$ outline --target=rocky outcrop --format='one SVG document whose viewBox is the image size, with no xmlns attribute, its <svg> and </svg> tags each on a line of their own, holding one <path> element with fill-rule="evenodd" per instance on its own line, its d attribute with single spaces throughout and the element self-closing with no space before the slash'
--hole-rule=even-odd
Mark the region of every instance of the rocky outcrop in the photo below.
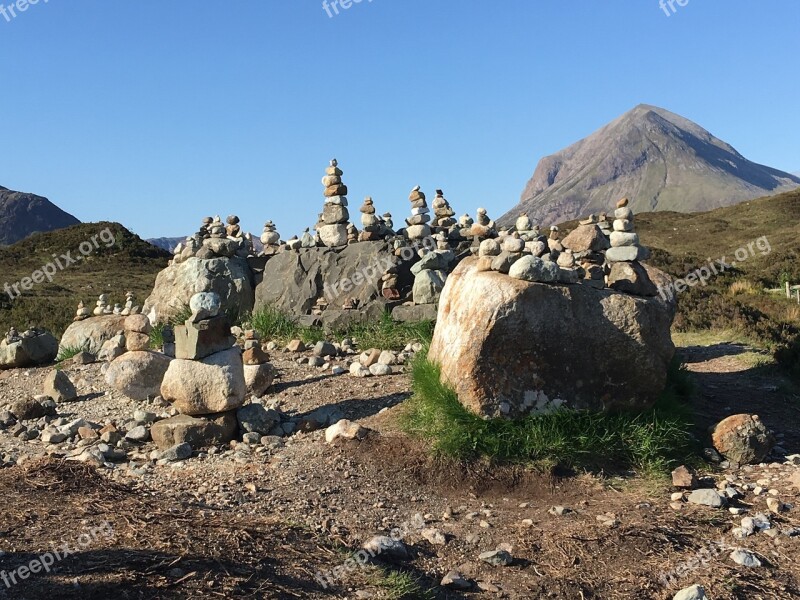
<svg viewBox="0 0 800 600">
<path fill-rule="evenodd" d="M 186 310 L 193 295 L 202 292 L 215 292 L 221 297 L 223 311 L 243 314 L 253 310 L 254 298 L 252 275 L 245 259 L 236 257 L 204 259 L 192 257 L 180 263 L 173 263 L 158 274 L 153 291 L 144 303 L 143 312 L 150 319 L 151 323 L 163 322 Z"/>
<path fill-rule="evenodd" d="M 280 253 L 268 260 L 256 289 L 256 310 L 262 307 L 269 306 L 297 316 L 306 315 L 315 305 L 318 299 L 325 299 L 332 309 L 340 309 L 348 299 L 355 299 L 360 310 L 373 303 L 385 305 L 381 292 L 381 277 L 388 268 L 396 263 L 394 255 L 386 242 L 362 242 L 339 248 L 312 248 Z M 399 263 L 401 285 L 409 286 L 412 280 L 407 270 Z"/>
<path fill-rule="evenodd" d="M 0 370 L 6 369 L 32 367 L 51 363 L 56 359 L 58 352 L 58 341 L 50 333 L 42 331 L 33 333 L 29 336 L 9 342 L 4 339 L 0 342 Z"/>
<path fill-rule="evenodd" d="M 669 364 L 675 352 L 669 331 L 676 307 L 658 297 L 644 298 L 586 285 L 555 285 L 518 280 L 496 272 L 477 270 L 478 259 L 470 258 L 461 263 L 449 277 L 440 301 L 437 326 L 428 359 L 441 366 L 443 380 L 455 388 L 461 402 L 478 415 L 517 417 L 565 408 L 597 410 L 629 409 L 640 410 L 652 406 L 664 388 Z"/>
<path fill-rule="evenodd" d="M 101 315 L 72 323 L 63 334 L 60 344 L 60 350 L 79 348 L 97 355 L 105 342 L 114 338 L 124 329 L 125 317 L 120 315 Z"/>
</svg>

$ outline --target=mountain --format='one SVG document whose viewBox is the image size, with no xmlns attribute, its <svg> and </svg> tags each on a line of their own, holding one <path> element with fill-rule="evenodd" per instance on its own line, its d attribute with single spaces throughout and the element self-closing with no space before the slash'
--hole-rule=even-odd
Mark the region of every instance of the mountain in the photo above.
<svg viewBox="0 0 800 600">
<path fill-rule="evenodd" d="M 145 240 L 149 243 L 168 252 L 172 253 L 177 245 L 185 241 L 187 236 L 182 237 L 167 237 L 153 238 Z"/>
<path fill-rule="evenodd" d="M 157 247 L 172 253 L 177 246 L 177 245 L 186 241 L 186 236 L 181 237 L 165 237 L 146 239 L 147 242 Z M 260 240 L 259 236 L 253 235 L 253 245 L 255 251 L 260 252 L 263 250 L 263 245 Z"/>
<path fill-rule="evenodd" d="M 517 216 L 525 212 L 536 223 L 544 225 L 609 211 L 619 198 L 628 197 L 635 212 L 669 211 L 686 212 L 705 211 L 791 190 L 800 185 L 800 177 L 751 162 L 730 146 L 690 120 L 655 106 L 640 105 L 588 137 L 555 154 L 541 160 L 522 194 L 520 203 L 499 220 L 509 226 Z"/>
<path fill-rule="evenodd" d="M 12 191 L 0 186 L 0 245 L 9 245 L 26 238 L 35 232 L 47 232 L 72 226 L 81 223 L 78 219 L 62 210 L 45 198 L 31 194 Z"/>
</svg>

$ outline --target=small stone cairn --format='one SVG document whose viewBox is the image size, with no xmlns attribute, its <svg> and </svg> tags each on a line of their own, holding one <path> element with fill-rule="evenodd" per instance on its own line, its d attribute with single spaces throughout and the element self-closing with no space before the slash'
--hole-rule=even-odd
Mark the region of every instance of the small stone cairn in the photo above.
<svg viewBox="0 0 800 600">
<path fill-rule="evenodd" d="M 138 314 L 141 312 L 141 307 L 135 304 L 135 294 L 131 291 L 126 292 L 126 301 L 123 309 L 120 314 L 123 316 L 128 316 Z"/>
<path fill-rule="evenodd" d="M 92 316 L 92 311 L 88 308 L 86 308 L 84 302 L 80 301 L 77 309 L 75 317 L 73 321 L 77 322 L 82 321 Z"/>
<path fill-rule="evenodd" d="M 108 296 L 105 294 L 101 294 L 99 297 L 94 310 L 93 313 L 96 316 L 111 314 L 113 313 L 113 309 L 108 303 Z"/>
<path fill-rule="evenodd" d="M 527 214 L 522 214 L 517 219 L 515 223 L 515 230 L 525 242 L 530 242 L 536 240 L 540 234 L 539 226 L 534 226 Z"/>
<path fill-rule="evenodd" d="M 476 220 L 471 226 L 469 230 L 469 236 L 478 240 L 489 238 L 497 236 L 495 222 L 488 217 L 487 212 L 485 208 L 478 208 Z"/>
<path fill-rule="evenodd" d="M 429 209 L 427 204 L 425 195 L 421 190 L 420 186 L 416 186 L 411 192 L 408 199 L 411 203 L 411 217 L 406 220 L 406 237 L 410 240 L 421 240 L 430 236 L 432 232 L 428 223 L 430 222 Z"/>
<path fill-rule="evenodd" d="M 628 206 L 628 199 L 624 198 L 617 203 L 613 225 L 613 231 L 609 236 L 611 247 L 606 252 L 605 258 L 610 267 L 607 278 L 608 286 L 615 290 L 641 296 L 654 296 L 657 292 L 656 286 L 652 283 L 646 270 L 639 261 L 646 260 L 650 257 L 650 250 L 640 245 L 639 237 L 634 230 L 634 213 Z"/>
<path fill-rule="evenodd" d="M 349 219 L 349 213 L 347 207 L 347 186 L 343 184 L 342 179 L 343 172 L 338 166 L 338 161 L 334 158 L 326 170 L 326 174 L 322 179 L 322 183 L 325 188 L 324 192 L 325 202 L 322 217 L 317 228 L 322 244 L 327 247 L 341 247 L 348 245 L 348 235 L 347 226 Z"/>
<path fill-rule="evenodd" d="M 275 224 L 271 220 L 266 222 L 260 239 L 264 247 L 263 254 L 267 255 L 276 254 L 280 246 L 280 235 L 277 231 Z"/>
<path fill-rule="evenodd" d="M 381 218 L 376 215 L 376 211 L 372 197 L 366 197 L 363 204 L 360 209 L 361 215 L 361 222 L 363 230 L 359 236 L 359 241 L 377 241 L 381 239 L 381 234 L 383 230 L 384 226 Z"/>
<path fill-rule="evenodd" d="M 435 198 L 432 204 L 435 216 L 431 224 L 432 229 L 437 232 L 442 230 L 447 231 L 457 224 L 454 218 L 455 213 L 449 203 L 444 197 L 443 190 L 437 189 Z"/>
</svg>

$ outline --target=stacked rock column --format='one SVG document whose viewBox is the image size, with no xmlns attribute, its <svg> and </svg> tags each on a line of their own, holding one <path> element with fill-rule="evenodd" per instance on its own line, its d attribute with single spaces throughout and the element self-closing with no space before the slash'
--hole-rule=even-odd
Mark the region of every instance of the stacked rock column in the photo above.
<svg viewBox="0 0 800 600">
<path fill-rule="evenodd" d="M 650 258 L 650 251 L 639 244 L 639 236 L 635 233 L 633 211 L 629 208 L 627 199 L 622 199 L 617 204 L 614 216 L 613 231 L 609 236 L 611 247 L 606 252 L 606 260 L 610 265 L 610 270 L 608 276 L 608 284 L 610 288 L 632 294 L 647 296 L 655 295 L 656 290 L 649 277 L 646 270 L 638 261 Z"/>
<path fill-rule="evenodd" d="M 322 181 L 324 188 L 325 202 L 321 221 L 316 227 L 322 244 L 327 247 L 341 247 L 348 245 L 348 229 L 349 213 L 347 207 L 347 186 L 343 184 L 342 179 L 343 172 L 338 166 L 338 161 L 334 158 L 327 169 Z"/>
<path fill-rule="evenodd" d="M 428 223 L 430 222 L 429 209 L 427 205 L 425 195 L 421 190 L 420 186 L 416 186 L 409 195 L 409 199 L 412 209 L 412 216 L 406 220 L 407 226 L 406 233 L 406 237 L 411 240 L 421 240 L 431 236 L 431 229 Z"/>
</svg>

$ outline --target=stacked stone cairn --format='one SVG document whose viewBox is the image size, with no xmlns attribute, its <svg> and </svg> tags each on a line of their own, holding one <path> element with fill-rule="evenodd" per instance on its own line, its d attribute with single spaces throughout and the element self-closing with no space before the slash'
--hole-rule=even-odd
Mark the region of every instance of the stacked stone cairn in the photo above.
<svg viewBox="0 0 800 600">
<path fill-rule="evenodd" d="M 429 225 L 430 219 L 429 213 L 430 211 L 426 202 L 426 196 L 421 190 L 420 186 L 416 186 L 411 192 L 408 199 L 411 203 L 411 217 L 406 220 L 406 237 L 410 240 L 421 240 L 431 236 L 431 229 Z"/>
<path fill-rule="evenodd" d="M 101 294 L 97 300 L 96 307 L 92 313 L 96 316 L 106 315 L 109 314 L 113 314 L 113 309 L 108 303 L 108 298 L 107 294 Z"/>
<path fill-rule="evenodd" d="M 539 225 L 534 226 L 527 214 L 522 214 L 517 219 L 515 223 L 515 230 L 525 242 L 535 241 L 540 235 Z"/>
<path fill-rule="evenodd" d="M 392 214 L 388 212 L 382 216 L 383 223 L 385 228 L 390 235 L 394 235 L 394 226 Z"/>
<path fill-rule="evenodd" d="M 657 292 L 656 286 L 651 281 L 646 269 L 641 265 L 640 260 L 647 260 L 650 256 L 650 251 L 639 244 L 639 237 L 634 228 L 634 213 L 628 206 L 628 199 L 624 198 L 617 203 L 613 225 L 613 231 L 609 236 L 611 247 L 606 252 L 606 260 L 610 267 L 607 277 L 608 286 L 615 290 L 641 296 L 654 296 Z"/>
<path fill-rule="evenodd" d="M 415 277 L 412 292 L 413 304 L 424 305 L 437 303 L 444 288 L 448 273 L 456 258 L 454 253 L 450 250 L 437 250 L 433 251 L 429 250 L 421 250 L 422 258 L 411 267 L 411 272 Z"/>
<path fill-rule="evenodd" d="M 609 242 L 601 226 L 603 223 L 610 225 L 604 219 L 604 214 L 599 219 L 593 215 L 588 218 L 579 222 L 579 226 L 562 241 L 562 245 L 571 253 L 573 259 L 582 270 L 582 283 L 598 289 L 604 288 L 606 272 L 604 251 L 609 248 Z"/>
<path fill-rule="evenodd" d="M 236 256 L 245 258 L 253 254 L 252 236 L 242 233 L 239 217 L 232 215 L 226 219 L 227 225 L 222 222 L 221 217 L 205 217 L 197 233 L 189 237 L 175 248 L 173 262 L 179 264 L 193 257 L 201 259 L 228 258 Z"/>
<path fill-rule="evenodd" d="M 269 362 L 270 358 L 267 352 L 263 350 L 258 333 L 254 330 L 249 330 L 244 333 L 245 337 L 243 359 L 245 380 L 248 395 L 259 398 L 263 396 L 274 381 L 275 371 L 273 367 Z"/>
<path fill-rule="evenodd" d="M 383 297 L 388 300 L 399 300 L 401 296 L 399 288 L 399 278 L 397 266 L 391 266 L 386 270 L 381 279 L 381 288 Z"/>
<path fill-rule="evenodd" d="M 242 351 L 236 345 L 229 320 L 221 311 L 221 299 L 215 292 L 195 294 L 190 301 L 191 317 L 183 324 L 175 327 L 176 359 L 171 361 L 161 384 L 161 396 L 172 404 L 181 415 L 161 422 L 150 431 L 159 448 L 169 448 L 179 441 L 187 441 L 186 431 L 196 432 L 195 439 L 189 438 L 191 445 L 229 442 L 236 435 L 237 427 L 236 411 L 244 404 L 247 392 Z M 253 360 L 261 360 L 262 356 L 252 354 Z M 180 434 L 181 440 L 175 439 Z"/>
<path fill-rule="evenodd" d="M 358 230 L 353 223 L 348 223 L 347 228 L 348 245 L 356 243 L 359 241 L 359 234 Z"/>
<path fill-rule="evenodd" d="M 132 315 L 125 319 L 124 324 L 124 330 L 125 348 L 127 352 L 144 352 L 150 350 L 150 334 L 152 330 L 151 324 L 147 317 L 143 315 Z"/>
<path fill-rule="evenodd" d="M 260 239 L 264 248 L 263 255 L 271 255 L 276 253 L 280 247 L 280 235 L 277 231 L 275 224 L 271 220 L 266 222 Z"/>
<path fill-rule="evenodd" d="M 377 241 L 381 239 L 384 225 L 380 217 L 376 216 L 376 211 L 372 197 L 366 197 L 363 204 L 360 209 L 361 214 L 361 222 L 363 230 L 359 236 L 359 241 Z"/>
<path fill-rule="evenodd" d="M 92 311 L 88 308 L 86 308 L 84 302 L 80 301 L 77 309 L 75 317 L 73 321 L 77 322 L 82 321 L 92 316 Z"/>
<path fill-rule="evenodd" d="M 444 197 L 442 189 L 437 189 L 435 198 L 432 204 L 434 214 L 434 218 L 431 224 L 432 229 L 437 232 L 444 231 L 448 231 L 457 224 L 454 218 L 455 213 L 448 202 Z"/>
<path fill-rule="evenodd" d="M 487 212 L 485 208 L 478 208 L 476 220 L 471 226 L 469 232 L 469 237 L 479 240 L 498 236 L 495 226 L 495 222 L 488 217 Z"/>
<path fill-rule="evenodd" d="M 342 247 L 348 244 L 348 230 L 349 213 L 347 207 L 347 186 L 343 184 L 342 179 L 343 172 L 338 166 L 338 160 L 332 159 L 322 180 L 324 188 L 325 203 L 321 220 L 316 227 L 322 244 L 327 247 Z"/>
<path fill-rule="evenodd" d="M 141 307 L 135 304 L 135 296 L 133 292 L 129 291 L 126 294 L 126 300 L 125 305 L 121 313 L 122 316 L 128 316 L 138 314 L 141 312 Z"/>
</svg>

